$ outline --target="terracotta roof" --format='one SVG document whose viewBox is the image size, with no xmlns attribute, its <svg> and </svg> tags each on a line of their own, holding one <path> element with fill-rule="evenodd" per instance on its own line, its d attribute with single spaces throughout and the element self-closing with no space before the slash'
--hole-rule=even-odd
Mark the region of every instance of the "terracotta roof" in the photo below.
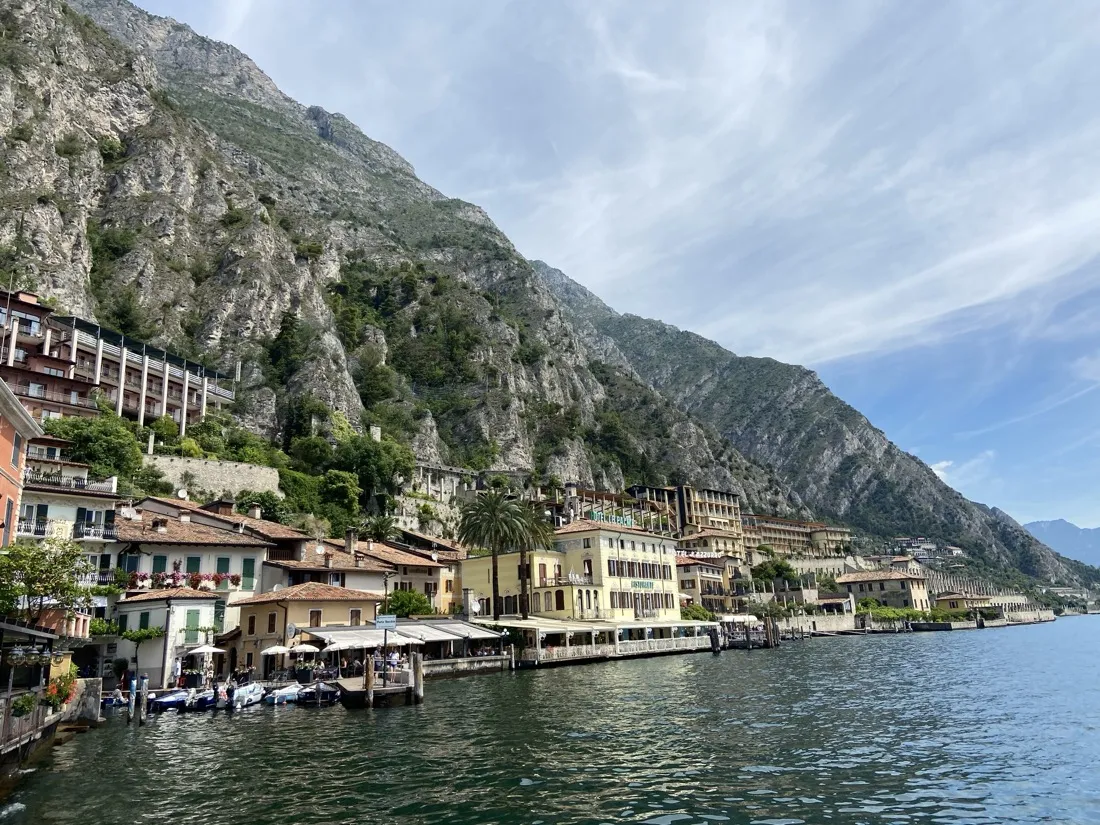
<svg viewBox="0 0 1100 825">
<path fill-rule="evenodd" d="M 722 538 L 734 539 L 738 538 L 738 534 L 730 531 L 723 530 L 716 528 L 707 528 L 698 532 L 683 535 L 679 541 L 683 542 L 703 538 L 709 538 L 713 537 Z"/>
<path fill-rule="evenodd" d="M 127 604 L 135 602 L 139 602 L 172 599 L 204 599 L 215 600 L 224 596 L 212 591 L 202 591 L 187 587 L 156 589 L 128 596 L 118 604 Z"/>
<path fill-rule="evenodd" d="M 344 571 L 355 570 L 367 572 L 392 572 L 393 566 L 368 556 L 362 556 L 360 565 L 356 566 L 354 559 L 351 554 L 335 549 L 334 542 L 325 542 L 327 555 L 331 555 L 332 562 L 330 568 L 325 562 L 325 555 L 315 554 L 312 544 L 307 548 L 305 560 L 266 560 L 265 564 L 287 569 L 310 570 L 340 570 Z"/>
<path fill-rule="evenodd" d="M 406 528 L 401 528 L 400 532 L 413 536 L 422 540 L 436 544 L 445 551 L 449 551 L 455 554 L 452 558 L 457 559 L 465 558 L 467 554 L 467 550 L 462 545 L 455 541 L 439 537 L 426 534 Z"/>
<path fill-rule="evenodd" d="M 147 497 L 162 504 L 185 510 L 200 512 L 204 515 L 223 522 L 228 526 L 240 523 L 269 539 L 307 539 L 311 538 L 308 534 L 296 529 L 280 523 L 264 519 L 256 519 L 244 514 L 235 513 L 231 515 L 222 515 L 208 509 L 194 501 L 178 499 L 170 499 L 159 497 Z"/>
<path fill-rule="evenodd" d="M 408 552 L 377 541 L 372 542 L 360 541 L 356 543 L 358 552 L 390 564 L 426 567 L 443 567 L 444 565 L 425 557 Z"/>
<path fill-rule="evenodd" d="M 855 583 L 872 581 L 893 580 L 923 580 L 924 576 L 899 570 L 878 570 L 874 571 L 863 571 L 844 574 L 836 577 L 835 581 L 839 584 Z"/>
<path fill-rule="evenodd" d="M 215 528 L 193 522 L 182 522 L 177 518 L 151 512 L 142 512 L 142 520 L 117 519 L 115 524 L 118 534 L 118 541 L 148 544 L 171 544 L 270 547 L 269 543 L 249 535 Z M 165 523 L 165 533 L 155 530 L 152 523 L 154 519 Z"/>
<path fill-rule="evenodd" d="M 722 565 L 718 564 L 713 561 L 703 559 L 699 559 L 688 556 L 676 556 L 676 562 L 677 566 L 686 566 L 699 564 L 716 568 L 721 569 Z"/>
<path fill-rule="evenodd" d="M 233 603 L 234 607 L 283 601 L 368 601 L 381 602 L 385 599 L 383 594 L 345 588 L 316 582 L 305 583 L 250 597 Z"/>
<path fill-rule="evenodd" d="M 655 540 L 669 540 L 667 537 L 636 528 L 580 518 L 556 530 L 555 535 L 602 530 L 612 533 L 626 533 L 641 536 Z"/>
</svg>

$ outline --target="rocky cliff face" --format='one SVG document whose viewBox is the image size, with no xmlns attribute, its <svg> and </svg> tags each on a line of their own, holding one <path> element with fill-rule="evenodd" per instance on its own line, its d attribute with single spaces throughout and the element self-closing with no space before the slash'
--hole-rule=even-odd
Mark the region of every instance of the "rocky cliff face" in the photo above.
<svg viewBox="0 0 1100 825">
<path fill-rule="evenodd" d="M 765 358 L 738 357 L 711 341 L 660 322 L 617 313 L 592 294 L 546 264 L 536 263 L 536 271 L 566 308 L 577 327 L 603 340 L 602 346 L 615 348 L 642 379 L 694 418 L 716 429 L 747 457 L 772 468 L 816 512 L 880 536 L 915 535 L 935 537 L 967 548 L 980 566 L 1015 569 L 1040 578 L 1100 580 L 1100 571 L 1058 556 L 1001 511 L 969 501 L 941 481 L 923 462 L 895 446 L 859 412 L 835 397 L 811 370 Z"/>
<path fill-rule="evenodd" d="M 624 355 L 563 315 L 559 302 L 479 207 L 448 198 L 417 178 L 412 167 L 390 148 L 368 138 L 343 116 L 291 101 L 243 53 L 119 0 L 15 0 L 2 5 L 0 51 L 0 260 L 30 287 L 69 311 L 224 369 L 243 364 L 237 414 L 253 428 L 277 436 L 306 398 L 343 413 L 355 428 L 371 422 L 412 445 L 422 460 L 484 468 L 522 468 L 612 489 L 628 480 L 667 481 L 674 478 L 742 490 L 751 504 L 789 513 L 808 512 L 784 484 L 638 380 Z"/>
</svg>

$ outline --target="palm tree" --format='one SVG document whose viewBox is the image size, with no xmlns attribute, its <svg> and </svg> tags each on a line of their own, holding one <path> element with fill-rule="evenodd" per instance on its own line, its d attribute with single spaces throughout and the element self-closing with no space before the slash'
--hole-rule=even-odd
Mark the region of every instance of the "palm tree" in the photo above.
<svg viewBox="0 0 1100 825">
<path fill-rule="evenodd" d="M 462 506 L 458 530 L 458 540 L 467 546 L 487 548 L 492 556 L 492 572 L 491 576 L 493 619 L 500 620 L 500 604 L 498 570 L 498 556 L 510 546 L 521 544 L 527 522 L 522 505 L 510 498 L 505 491 L 493 489 L 477 496 Z"/>
<path fill-rule="evenodd" d="M 387 515 L 378 515 L 367 518 L 363 524 L 363 531 L 366 537 L 375 541 L 384 542 L 396 536 L 397 532 L 397 527 L 394 517 Z"/>
<path fill-rule="evenodd" d="M 519 538 L 520 554 L 520 568 L 523 572 L 520 588 L 520 605 L 522 619 L 528 619 L 529 612 L 528 582 L 530 578 L 527 555 L 528 547 L 532 549 L 552 549 L 554 540 L 554 528 L 539 511 L 536 505 L 521 506 L 523 513 L 523 529 L 522 534 Z"/>
</svg>

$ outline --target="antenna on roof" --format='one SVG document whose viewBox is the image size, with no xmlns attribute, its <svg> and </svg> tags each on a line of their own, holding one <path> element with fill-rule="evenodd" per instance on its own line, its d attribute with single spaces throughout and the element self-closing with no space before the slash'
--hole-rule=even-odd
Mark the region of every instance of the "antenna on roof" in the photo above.
<svg viewBox="0 0 1100 825">
<path fill-rule="evenodd" d="M 184 500 L 188 500 L 188 491 L 184 488 L 180 488 L 176 493 L 178 498 Z"/>
</svg>

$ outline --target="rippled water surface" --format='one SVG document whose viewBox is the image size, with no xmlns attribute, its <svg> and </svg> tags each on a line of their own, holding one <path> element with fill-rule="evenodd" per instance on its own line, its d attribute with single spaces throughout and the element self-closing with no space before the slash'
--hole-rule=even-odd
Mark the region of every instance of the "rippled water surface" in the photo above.
<svg viewBox="0 0 1100 825">
<path fill-rule="evenodd" d="M 59 748 L 21 788 L 5 822 L 94 825 L 129 823 L 300 825 L 373 822 L 434 823 L 762 823 L 1100 823 L 1100 618 L 1082 616 L 1050 625 L 968 632 L 815 640 L 785 645 L 781 650 L 688 655 L 430 683 L 422 707 L 374 711 L 254 707 L 233 716 L 164 716 L 142 730 L 111 724 Z"/>
</svg>

